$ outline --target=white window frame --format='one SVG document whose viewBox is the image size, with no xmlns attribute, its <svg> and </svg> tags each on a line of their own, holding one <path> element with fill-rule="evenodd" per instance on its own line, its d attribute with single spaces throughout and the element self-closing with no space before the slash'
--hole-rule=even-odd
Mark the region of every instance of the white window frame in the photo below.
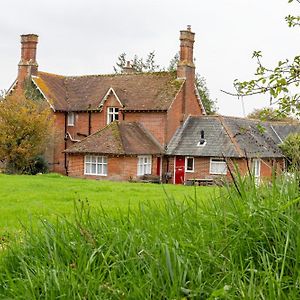
<svg viewBox="0 0 300 300">
<path fill-rule="evenodd" d="M 109 124 L 114 121 L 117 120 L 118 120 L 119 114 L 119 108 L 117 107 L 107 107 L 107 124 Z"/>
<path fill-rule="evenodd" d="M 260 178 L 261 174 L 261 160 L 256 158 L 257 159 L 252 159 L 252 168 L 253 176 L 256 178 Z"/>
<path fill-rule="evenodd" d="M 188 156 L 190 157 L 185 157 L 185 172 L 191 173 L 195 172 L 194 171 L 195 160 L 194 157 L 192 157 Z M 192 170 L 188 170 L 188 162 L 187 164 L 188 160 L 188 159 L 192 159 L 193 163 L 192 166 Z"/>
<path fill-rule="evenodd" d="M 103 176 L 107 176 L 108 170 L 108 160 L 106 156 L 105 156 L 85 155 L 84 164 L 84 175 L 90 175 Z M 100 166 L 102 171 L 99 172 L 99 168 Z M 93 172 L 93 165 L 95 169 L 95 172 Z"/>
<path fill-rule="evenodd" d="M 75 113 L 73 112 L 68 112 L 67 117 L 67 126 L 74 126 L 75 124 Z"/>
<path fill-rule="evenodd" d="M 228 170 L 227 169 L 227 165 L 225 160 L 221 158 L 210 158 L 210 174 L 215 175 L 227 175 Z M 213 164 L 215 164 L 219 166 L 222 165 L 225 167 L 223 172 L 219 171 L 214 171 Z"/>
<path fill-rule="evenodd" d="M 138 156 L 137 171 L 137 176 L 141 176 L 149 174 L 153 173 L 152 172 L 152 156 L 150 155 L 144 155 L 142 156 Z"/>
</svg>

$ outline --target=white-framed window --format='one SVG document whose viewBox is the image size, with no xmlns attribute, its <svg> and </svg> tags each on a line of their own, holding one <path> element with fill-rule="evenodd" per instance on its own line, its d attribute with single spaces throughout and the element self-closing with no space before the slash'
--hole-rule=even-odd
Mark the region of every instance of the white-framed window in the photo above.
<svg viewBox="0 0 300 300">
<path fill-rule="evenodd" d="M 194 157 L 186 157 L 185 160 L 185 172 L 194 172 Z"/>
<path fill-rule="evenodd" d="M 260 177 L 261 165 L 261 160 L 259 159 L 253 159 L 252 162 L 252 169 L 253 175 L 255 178 L 259 178 Z"/>
<path fill-rule="evenodd" d="M 67 119 L 67 126 L 74 126 L 75 124 L 75 113 L 73 112 L 68 112 Z"/>
<path fill-rule="evenodd" d="M 151 155 L 146 155 L 142 156 L 138 156 L 138 160 L 137 175 L 140 176 L 147 174 L 151 174 L 151 171 L 152 159 Z"/>
<path fill-rule="evenodd" d="M 210 174 L 222 175 L 226 175 L 227 173 L 227 165 L 224 159 L 222 158 L 211 158 L 210 161 Z"/>
<path fill-rule="evenodd" d="M 113 107 L 108 107 L 107 110 L 107 124 L 109 124 L 114 121 L 117 120 L 118 120 L 119 112 L 119 108 Z"/>
<path fill-rule="evenodd" d="M 107 158 L 106 156 L 102 156 L 86 155 L 85 158 L 85 165 L 84 174 L 87 175 L 96 175 L 107 176 Z"/>
</svg>

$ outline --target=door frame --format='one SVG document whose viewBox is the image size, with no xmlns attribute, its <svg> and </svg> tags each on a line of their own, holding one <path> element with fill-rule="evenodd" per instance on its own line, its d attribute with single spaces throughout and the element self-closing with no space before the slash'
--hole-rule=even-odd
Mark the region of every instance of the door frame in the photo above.
<svg viewBox="0 0 300 300">
<path fill-rule="evenodd" d="M 174 169 L 173 184 L 176 184 L 176 158 L 179 156 L 184 157 L 183 158 L 184 160 L 183 171 L 183 180 L 182 184 L 184 184 L 185 180 L 185 156 L 182 155 L 178 155 L 178 156 L 174 156 Z"/>
</svg>

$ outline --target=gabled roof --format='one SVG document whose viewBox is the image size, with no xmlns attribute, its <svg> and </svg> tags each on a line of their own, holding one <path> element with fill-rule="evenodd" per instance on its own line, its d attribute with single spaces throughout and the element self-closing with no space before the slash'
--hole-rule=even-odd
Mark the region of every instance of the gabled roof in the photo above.
<svg viewBox="0 0 300 300">
<path fill-rule="evenodd" d="M 189 117 L 185 123 L 179 128 L 168 145 L 167 154 L 172 155 L 206 156 L 213 157 L 266 157 L 270 158 L 283 156 L 278 146 L 287 136 L 290 132 L 300 132 L 300 124 L 295 124 L 264 122 L 242 118 L 219 116 L 200 116 L 198 117 Z M 204 138 L 206 142 L 204 146 L 199 146 L 201 129 L 204 131 Z"/>
<path fill-rule="evenodd" d="M 98 75 L 78 76 L 63 76 L 42 72 L 38 72 L 38 76 L 33 77 L 33 81 L 53 106 L 55 110 L 66 111 L 75 111 L 98 110 L 101 102 L 106 96 L 108 91 L 113 90 L 122 104 L 125 110 L 150 110 L 154 111 L 161 110 L 167 110 L 171 104 L 175 96 L 182 87 L 184 80 L 176 78 L 176 72 L 137 73 L 129 74 Z"/>
<path fill-rule="evenodd" d="M 142 155 L 159 154 L 163 153 L 163 149 L 155 139 L 140 123 L 136 122 L 114 121 L 102 129 L 70 147 L 65 152 L 74 154 L 79 153 L 101 154 L 122 155 Z"/>
</svg>

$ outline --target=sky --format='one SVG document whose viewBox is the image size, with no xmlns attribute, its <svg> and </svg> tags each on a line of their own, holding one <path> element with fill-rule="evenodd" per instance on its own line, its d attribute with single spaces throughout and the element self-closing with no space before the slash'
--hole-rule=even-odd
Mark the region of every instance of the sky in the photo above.
<svg viewBox="0 0 300 300">
<path fill-rule="evenodd" d="M 292 58 L 300 53 L 300 41 L 299 28 L 288 28 L 284 19 L 287 14 L 300 14 L 300 6 L 297 2 L 288 4 L 288 0 L 224 0 L 214 1 L 192 0 L 89 0 L 11 0 L 1 2 L 0 31 L 0 90 L 8 89 L 17 76 L 17 65 L 20 59 L 20 34 L 34 33 L 39 35 L 37 55 L 39 70 L 57 74 L 70 75 L 105 74 L 113 73 L 113 68 L 119 55 L 125 51 L 129 60 L 135 55 L 145 58 L 150 51 L 155 51 L 156 62 L 162 67 L 167 67 L 170 61 L 179 50 L 179 31 L 190 25 L 195 33 L 194 55 L 197 73 L 205 78 L 212 99 L 217 99 L 218 112 L 223 115 L 242 116 L 246 115 L 255 109 L 269 105 L 268 96 L 245 97 L 241 99 L 224 94 L 221 90 L 232 92 L 234 79 L 245 80 L 252 79 L 256 68 L 255 61 L 251 58 L 254 50 L 261 50 L 264 56 L 263 61 L 268 66 L 274 66 L 279 59 Z"/>
</svg>

